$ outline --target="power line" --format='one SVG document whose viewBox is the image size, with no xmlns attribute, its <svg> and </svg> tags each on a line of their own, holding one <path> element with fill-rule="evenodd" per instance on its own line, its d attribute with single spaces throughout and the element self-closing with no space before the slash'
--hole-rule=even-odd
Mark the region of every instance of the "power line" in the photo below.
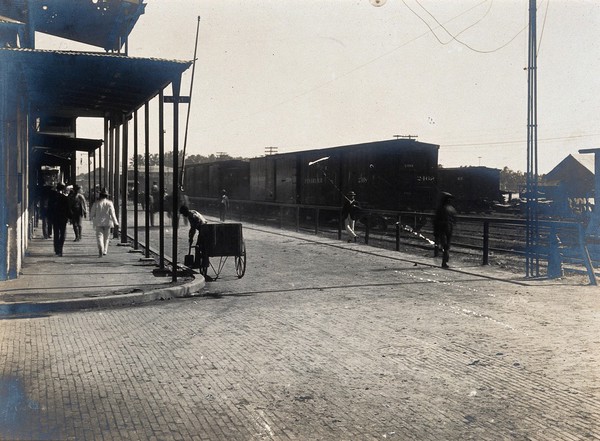
<svg viewBox="0 0 600 441">
<path fill-rule="evenodd" d="M 471 46 L 463 41 L 459 39 L 446 28 L 443 24 L 438 21 L 436 17 L 432 14 L 417 0 L 416 0 L 420 7 L 432 17 L 439 27 L 443 29 L 453 40 L 469 49 L 474 52 L 483 54 L 487 54 L 496 52 L 504 48 L 513 42 L 524 30 L 528 28 L 528 25 L 526 25 L 512 38 L 504 44 L 492 50 L 483 50 L 477 49 Z M 405 0 L 402 0 L 405 6 L 425 24 L 429 29 L 439 43 L 443 45 L 448 44 L 441 41 L 429 23 L 407 4 Z"/>
<path fill-rule="evenodd" d="M 371 59 L 341 74 L 330 80 L 321 83 L 307 90 L 303 91 L 272 105 L 249 114 L 228 121 L 224 124 L 230 124 L 241 120 L 250 117 L 269 111 L 302 97 L 310 94 L 332 83 L 348 76 L 381 59 L 386 57 L 412 43 L 423 37 L 428 35 L 431 32 L 425 32 L 382 54 Z M 448 20 L 450 22 L 455 20 L 468 13 L 474 9 L 490 0 L 484 0 L 476 5 L 464 11 Z M 510 44 L 511 40 L 507 45 Z"/>
<path fill-rule="evenodd" d="M 522 139 L 520 140 L 505 141 L 483 142 L 470 143 L 448 144 L 443 144 L 444 147 L 458 147 L 481 146 L 506 145 L 507 144 L 521 144 L 527 141 Z M 544 138 L 538 140 L 540 141 L 560 141 L 600 136 L 600 132 L 596 134 L 579 135 L 575 135 L 564 137 L 558 137 Z"/>
</svg>

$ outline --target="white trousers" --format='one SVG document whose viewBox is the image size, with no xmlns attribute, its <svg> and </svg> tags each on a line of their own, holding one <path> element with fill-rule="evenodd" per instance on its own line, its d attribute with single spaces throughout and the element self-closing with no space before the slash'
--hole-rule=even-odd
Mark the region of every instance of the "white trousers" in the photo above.
<svg viewBox="0 0 600 441">
<path fill-rule="evenodd" d="M 96 235 L 97 243 L 99 254 L 107 254 L 110 238 L 110 226 L 96 226 Z"/>
<path fill-rule="evenodd" d="M 345 228 L 348 233 L 349 237 L 353 239 L 357 237 L 357 235 L 354 230 L 355 226 L 355 220 L 353 220 L 349 214 L 345 220 Z"/>
</svg>

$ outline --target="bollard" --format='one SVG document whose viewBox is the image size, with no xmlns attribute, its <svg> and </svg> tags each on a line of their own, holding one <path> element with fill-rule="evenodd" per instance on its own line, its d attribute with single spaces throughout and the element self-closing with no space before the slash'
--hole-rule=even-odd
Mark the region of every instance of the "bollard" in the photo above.
<svg viewBox="0 0 600 441">
<path fill-rule="evenodd" d="M 560 278 L 564 276 L 562 256 L 560 250 L 561 242 L 559 236 L 555 234 L 550 237 L 549 251 L 548 254 L 548 267 L 547 274 L 550 279 Z"/>
</svg>

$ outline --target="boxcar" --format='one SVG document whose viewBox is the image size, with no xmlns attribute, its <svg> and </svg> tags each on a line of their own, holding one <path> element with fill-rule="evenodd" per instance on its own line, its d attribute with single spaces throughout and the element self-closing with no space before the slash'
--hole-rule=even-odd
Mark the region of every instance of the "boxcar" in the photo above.
<svg viewBox="0 0 600 441">
<path fill-rule="evenodd" d="M 208 197 L 209 191 L 209 163 L 198 163 L 196 164 L 189 164 L 185 166 L 183 183 L 184 181 L 184 190 L 187 195 L 191 197 Z"/>
<path fill-rule="evenodd" d="M 232 199 L 248 200 L 249 196 L 249 192 L 250 170 L 248 161 L 238 160 L 225 160 L 208 163 L 188 164 L 185 168 L 184 185 L 186 193 L 192 197 L 211 197 L 215 198 L 220 196 L 222 190 L 226 188 L 228 196 Z"/>
<path fill-rule="evenodd" d="M 437 194 L 436 180 L 439 145 L 422 143 L 412 139 L 391 140 L 271 155 L 263 157 L 253 158 L 248 161 L 221 161 L 208 164 L 195 164 L 187 167 L 186 180 L 189 194 L 193 196 L 218 197 L 220 189 L 225 188 L 233 199 L 247 199 L 259 202 L 271 202 L 340 207 L 343 202 L 343 195 L 352 190 L 357 193 L 357 198 L 365 208 L 400 210 L 429 210 L 434 208 Z"/>
<path fill-rule="evenodd" d="M 357 192 L 357 198 L 364 206 L 379 209 L 408 210 L 421 210 L 430 209 L 435 205 L 436 191 L 436 176 L 439 146 L 420 142 L 410 139 L 392 140 L 330 148 L 299 153 L 302 189 L 300 191 L 301 202 L 306 204 L 341 205 L 344 194 L 351 190 Z M 324 157 L 330 157 L 309 167 L 308 163 Z"/>
<path fill-rule="evenodd" d="M 459 212 L 479 212 L 488 211 L 492 208 L 493 204 L 503 200 L 500 190 L 500 169 L 491 168 L 480 166 L 467 166 L 469 167 L 449 168 L 439 168 L 438 173 L 438 186 L 439 190 L 449 192 L 455 196 L 455 206 Z"/>
<path fill-rule="evenodd" d="M 250 180 L 250 190 L 249 199 L 254 201 L 269 202 L 273 202 L 275 199 L 275 169 L 273 156 L 269 156 L 265 157 L 255 158 L 249 160 Z"/>
</svg>

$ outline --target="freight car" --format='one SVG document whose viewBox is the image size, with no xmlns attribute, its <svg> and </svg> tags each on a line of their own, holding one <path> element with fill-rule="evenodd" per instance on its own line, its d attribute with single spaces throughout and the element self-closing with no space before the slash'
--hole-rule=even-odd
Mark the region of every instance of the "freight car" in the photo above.
<svg viewBox="0 0 600 441">
<path fill-rule="evenodd" d="M 439 146 L 410 139 L 391 140 L 296 152 L 276 154 L 243 161 L 221 161 L 210 163 L 187 165 L 185 172 L 185 192 L 192 197 L 218 197 L 221 189 L 226 189 L 232 199 L 279 203 L 330 206 L 342 206 L 344 195 L 352 189 L 358 194 L 358 199 L 365 208 L 397 210 L 430 210 L 434 208 L 437 195 L 436 178 Z M 313 164 L 318 158 L 323 160 Z"/>
<path fill-rule="evenodd" d="M 248 161 L 240 160 L 224 160 L 215 162 L 191 164 L 186 165 L 184 175 L 184 190 L 186 194 L 191 197 L 205 197 L 216 198 L 220 197 L 223 189 L 227 190 L 228 196 L 233 199 L 246 200 L 250 199 L 249 183 L 250 179 L 250 170 Z"/>
<path fill-rule="evenodd" d="M 491 168 L 480 166 L 467 166 L 469 167 L 447 168 L 438 168 L 438 186 L 439 190 L 449 192 L 455 196 L 455 205 L 458 212 L 466 213 L 473 212 L 491 212 L 495 204 L 504 200 L 500 191 L 500 169 Z"/>
<path fill-rule="evenodd" d="M 343 195 L 351 190 L 356 192 L 361 203 L 366 207 L 395 210 L 415 210 L 430 209 L 434 206 L 436 197 L 436 176 L 439 146 L 420 142 L 413 139 L 398 139 L 392 140 L 273 155 L 250 160 L 250 200 L 284 203 L 296 203 L 308 205 L 339 206 L 343 203 Z M 318 159 L 323 159 L 312 165 Z"/>
</svg>

